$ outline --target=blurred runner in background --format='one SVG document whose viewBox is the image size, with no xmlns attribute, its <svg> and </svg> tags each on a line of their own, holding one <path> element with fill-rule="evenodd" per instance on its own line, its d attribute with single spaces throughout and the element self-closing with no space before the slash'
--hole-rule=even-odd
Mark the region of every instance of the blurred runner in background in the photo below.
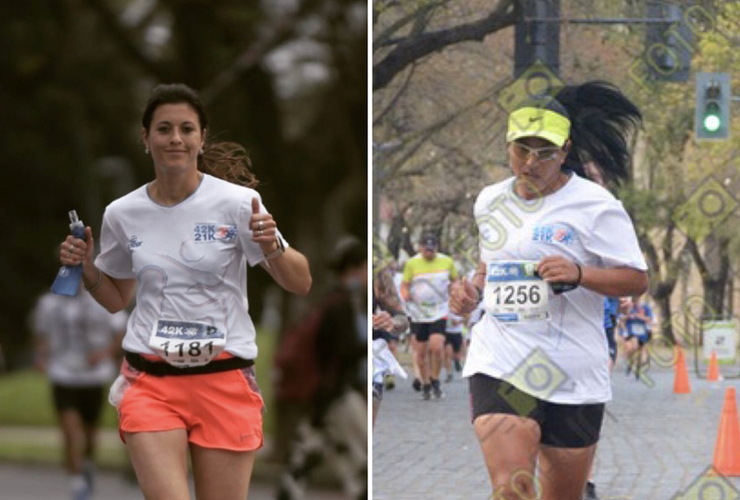
<svg viewBox="0 0 740 500">
<path fill-rule="evenodd" d="M 52 385 L 53 401 L 59 425 L 63 435 L 65 465 L 69 473 L 73 500 L 85 500 L 91 498 L 94 482 L 94 464 L 98 426 L 105 394 L 118 369 L 118 358 L 121 341 L 125 332 L 128 315 L 124 310 L 111 315 L 87 293 L 81 292 L 74 297 L 53 294 L 49 292 L 40 297 L 32 314 L 32 325 L 35 336 L 35 367 L 47 375 Z"/>
<path fill-rule="evenodd" d="M 367 500 L 367 381 L 368 303 L 367 290 L 368 286 L 367 247 L 357 239 L 348 235 L 338 241 L 330 257 L 329 266 L 337 281 L 319 305 L 315 332 L 302 332 L 314 343 L 302 345 L 316 359 L 310 369 L 317 373 L 304 373 L 305 378 L 316 378 L 317 384 L 311 387 L 308 412 L 298 425 L 286 469 L 281 476 L 277 496 L 278 500 L 299 500 L 305 498 L 308 477 L 322 462 L 328 461 L 342 482 L 347 498 L 354 500 Z"/>
<path fill-rule="evenodd" d="M 435 399 L 443 398 L 443 393 L 439 380 L 443 361 L 445 334 L 449 309 L 449 295 L 450 285 L 458 279 L 458 271 L 452 258 L 439 252 L 439 241 L 435 235 L 428 233 L 421 237 L 419 253 L 407 261 L 404 267 L 403 281 L 400 288 L 400 294 L 406 305 L 411 321 L 411 332 L 415 339 L 413 345 L 415 358 L 420 372 L 423 400 L 430 400 L 433 393 Z"/>
</svg>

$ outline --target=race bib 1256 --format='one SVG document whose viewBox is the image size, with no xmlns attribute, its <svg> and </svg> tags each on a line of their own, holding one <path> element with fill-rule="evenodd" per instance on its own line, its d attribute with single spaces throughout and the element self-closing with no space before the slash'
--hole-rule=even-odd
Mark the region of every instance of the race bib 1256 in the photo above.
<svg viewBox="0 0 740 500">
<path fill-rule="evenodd" d="M 537 262 L 531 261 L 498 261 L 488 263 L 484 293 L 484 309 L 500 321 L 512 323 L 544 320 L 549 317 L 548 284 L 536 274 Z"/>
</svg>

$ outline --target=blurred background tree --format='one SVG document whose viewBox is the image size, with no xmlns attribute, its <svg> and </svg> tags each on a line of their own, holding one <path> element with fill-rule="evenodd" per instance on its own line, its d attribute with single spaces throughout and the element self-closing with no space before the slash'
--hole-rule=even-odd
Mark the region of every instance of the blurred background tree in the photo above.
<svg viewBox="0 0 740 500">
<path fill-rule="evenodd" d="M 340 235 L 348 232 L 365 240 L 367 232 L 367 6 L 363 0 L 265 0 L 261 2 L 239 2 L 232 0 L 28 0 L 21 2 L 3 2 L 0 8 L 0 93 L 1 161 L 6 176 L 0 187 L 0 223 L 7 229 L 0 265 L 4 285 L 0 293 L 0 338 L 10 370 L 28 365 L 31 341 L 25 319 L 37 296 L 49 287 L 58 269 L 57 247 L 68 232 L 67 212 L 73 208 L 98 237 L 103 210 L 110 201 L 153 179 L 152 165 L 140 141 L 140 116 L 150 89 L 159 82 L 184 82 L 200 92 L 210 110 L 211 138 L 240 142 L 249 151 L 265 202 L 290 243 L 310 258 L 315 286 L 309 299 L 281 301 L 281 293 L 268 290 L 271 280 L 262 270 L 249 273 L 250 303 L 253 316 L 258 322 L 267 296 L 282 307 L 272 317 L 289 318 L 321 293 L 326 276 L 325 256 Z"/>
</svg>

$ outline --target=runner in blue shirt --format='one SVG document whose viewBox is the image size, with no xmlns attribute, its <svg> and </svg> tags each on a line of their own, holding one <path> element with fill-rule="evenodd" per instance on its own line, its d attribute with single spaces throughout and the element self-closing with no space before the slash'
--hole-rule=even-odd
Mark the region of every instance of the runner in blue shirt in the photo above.
<svg viewBox="0 0 740 500">
<path fill-rule="evenodd" d="M 628 374 L 634 370 L 635 377 L 639 380 L 641 372 L 649 362 L 649 357 L 645 346 L 650 340 L 652 335 L 653 321 L 653 313 L 651 308 L 646 302 L 642 301 L 640 296 L 636 296 L 631 299 L 631 304 L 627 313 L 624 317 L 625 341 L 625 356 L 628 363 L 626 373 Z"/>
</svg>

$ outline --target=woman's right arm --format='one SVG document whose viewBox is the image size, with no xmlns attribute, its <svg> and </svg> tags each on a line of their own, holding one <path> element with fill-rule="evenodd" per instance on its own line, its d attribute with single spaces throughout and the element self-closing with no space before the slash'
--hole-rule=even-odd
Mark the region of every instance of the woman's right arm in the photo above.
<svg viewBox="0 0 740 500">
<path fill-rule="evenodd" d="M 110 313 L 115 313 L 125 309 L 132 299 L 135 291 L 136 283 L 136 279 L 118 279 L 110 277 L 95 267 L 94 262 L 87 265 L 83 265 L 83 283 L 86 289 L 93 297 L 98 302 Z"/>
<path fill-rule="evenodd" d="M 392 275 L 385 271 L 380 271 L 375 277 L 373 284 L 376 296 L 383 309 L 391 315 L 392 326 L 387 329 L 393 333 L 400 333 L 408 329 L 408 320 L 398 292 L 394 283 Z"/>
<path fill-rule="evenodd" d="M 94 244 L 91 227 L 87 226 L 85 230 L 85 240 L 79 239 L 69 235 L 63 243 L 60 253 L 60 260 L 63 265 L 77 265 L 82 263 L 83 267 L 82 279 L 84 287 L 93 297 L 99 303 L 110 313 L 115 313 L 125 308 L 131 301 L 135 291 L 136 279 L 119 279 L 113 278 L 100 271 L 93 262 Z M 70 245 L 74 245 L 73 253 L 69 251 Z"/>
<path fill-rule="evenodd" d="M 452 284 L 450 294 L 450 306 L 452 311 L 459 315 L 471 313 L 475 309 L 482 299 L 482 292 L 485 282 L 486 264 L 480 261 L 471 281 L 464 277 L 459 281 Z"/>
</svg>

